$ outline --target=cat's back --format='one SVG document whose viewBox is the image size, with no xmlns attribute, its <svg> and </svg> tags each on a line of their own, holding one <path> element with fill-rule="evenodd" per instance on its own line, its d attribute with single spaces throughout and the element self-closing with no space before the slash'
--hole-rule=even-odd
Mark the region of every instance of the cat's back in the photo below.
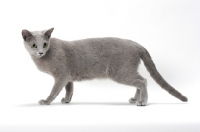
<svg viewBox="0 0 200 132">
<path fill-rule="evenodd" d="M 91 38 L 79 40 L 72 41 L 70 42 L 73 46 L 75 49 L 84 51 L 84 50 L 88 52 L 89 51 L 97 51 L 104 52 L 108 51 L 110 53 L 121 52 L 125 51 L 129 51 L 129 50 L 133 52 L 133 50 L 138 50 L 143 47 L 137 43 L 131 40 L 118 38 L 110 37 L 106 37 L 104 38 Z"/>
<path fill-rule="evenodd" d="M 82 46 L 86 45 L 91 46 L 93 45 L 94 46 L 107 45 L 116 46 L 120 47 L 121 45 L 126 46 L 138 46 L 140 45 L 135 42 L 131 40 L 127 39 L 118 38 L 112 37 L 103 37 L 101 38 L 91 38 L 83 39 L 79 40 L 71 41 L 75 46 Z"/>
<path fill-rule="evenodd" d="M 87 58 L 87 56 L 90 58 L 89 56 L 99 57 L 102 56 L 119 55 L 119 56 L 123 54 L 124 55 L 129 55 L 133 56 L 137 55 L 140 51 L 144 49 L 143 47 L 136 42 L 135 42 L 131 40 L 118 38 L 112 37 L 106 37 L 102 38 L 90 38 L 78 40 L 70 41 L 66 41 L 54 38 L 51 39 L 51 50 L 54 50 L 54 48 L 57 53 L 58 51 L 63 54 L 68 54 L 75 56 L 79 56 L 86 55 Z"/>
</svg>

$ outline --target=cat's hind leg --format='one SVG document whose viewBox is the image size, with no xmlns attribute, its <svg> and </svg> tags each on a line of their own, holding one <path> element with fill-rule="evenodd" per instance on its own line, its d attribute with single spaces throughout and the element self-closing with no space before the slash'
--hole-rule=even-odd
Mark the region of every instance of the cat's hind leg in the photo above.
<svg viewBox="0 0 200 132">
<path fill-rule="evenodd" d="M 129 102 L 132 103 L 136 103 L 140 98 L 140 91 L 141 90 L 137 89 L 136 90 L 135 96 L 129 99 Z"/>
<path fill-rule="evenodd" d="M 146 79 L 145 79 L 136 72 L 137 73 L 133 72 L 128 72 L 130 73 L 123 73 L 119 75 L 121 76 L 117 76 L 114 80 L 120 83 L 136 87 L 137 89 L 135 96 L 129 99 L 130 104 L 131 103 L 135 103 L 139 106 L 144 106 L 146 105 L 148 100 L 147 87 L 147 83 Z"/>
<path fill-rule="evenodd" d="M 73 82 L 69 82 L 65 87 L 66 91 L 66 94 L 64 98 L 62 98 L 61 102 L 64 103 L 69 103 L 71 101 L 73 93 Z"/>
<path fill-rule="evenodd" d="M 130 104 L 131 103 L 135 103 L 139 106 L 145 106 L 147 103 L 148 99 L 147 88 L 147 84 L 146 79 L 137 79 L 133 81 L 133 87 L 134 85 L 137 89 L 135 96 L 135 97 L 129 99 Z"/>
</svg>

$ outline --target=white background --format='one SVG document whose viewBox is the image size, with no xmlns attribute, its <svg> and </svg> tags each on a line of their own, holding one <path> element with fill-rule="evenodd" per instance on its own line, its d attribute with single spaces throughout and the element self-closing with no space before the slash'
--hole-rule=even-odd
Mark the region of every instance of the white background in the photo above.
<svg viewBox="0 0 200 132">
<path fill-rule="evenodd" d="M 200 90 L 199 86 L 200 64 L 200 25 L 200 1 L 196 0 L 145 0 L 141 1 L 127 0 L 61 0 L 44 1 L 34 0 L 33 1 L 23 0 L 12 1 L 6 0 L 0 0 L 0 58 L 1 63 L 0 67 L 1 71 L 0 77 L 1 81 L 0 86 L 0 132 L 15 131 L 28 131 L 32 132 L 39 131 L 71 131 L 89 131 L 93 132 L 98 131 L 114 131 L 118 132 L 147 131 L 180 131 L 184 132 L 189 131 L 200 131 L 199 123 L 200 123 L 199 113 L 200 109 L 199 104 L 199 98 Z M 60 101 L 65 94 L 64 89 L 50 106 L 41 106 L 36 103 L 41 99 L 45 99 L 50 93 L 53 83 L 53 78 L 46 74 L 39 72 L 24 47 L 21 32 L 22 29 L 27 29 L 31 31 L 48 29 L 52 27 L 56 28 L 51 36 L 66 40 L 72 40 L 96 37 L 116 37 L 130 39 L 139 43 L 148 49 L 156 65 L 158 70 L 167 81 L 189 99 L 189 103 L 184 103 L 173 97 L 163 90 L 156 84 L 142 64 L 139 71 L 148 81 L 149 102 L 146 107 L 139 107 L 128 103 L 128 99 L 133 96 L 136 88 L 115 83 L 109 80 L 97 80 L 81 82 L 75 82 L 74 95 L 70 104 L 61 104 Z"/>
</svg>

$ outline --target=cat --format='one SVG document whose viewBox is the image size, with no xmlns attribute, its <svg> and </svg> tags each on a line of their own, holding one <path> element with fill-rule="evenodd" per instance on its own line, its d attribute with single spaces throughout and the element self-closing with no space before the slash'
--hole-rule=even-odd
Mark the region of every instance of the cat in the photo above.
<svg viewBox="0 0 200 132">
<path fill-rule="evenodd" d="M 140 75 L 137 70 L 140 63 L 140 59 L 143 60 L 145 66 L 149 72 L 152 78 L 164 89 L 172 95 L 184 102 L 187 102 L 188 99 L 180 93 L 164 80 L 157 70 L 154 63 L 151 58 L 148 52 L 144 47 L 133 41 L 125 39 L 115 38 L 110 37 L 104 38 L 92 38 L 80 40 L 70 41 L 65 41 L 55 38 L 51 38 L 51 35 L 54 29 L 54 28 L 47 30 L 39 31 L 35 31 L 31 32 L 27 30 L 22 30 L 22 36 L 24 41 L 24 45 L 39 70 L 43 72 L 47 73 L 53 76 L 55 81 L 54 85 L 50 94 L 45 100 L 40 100 L 38 104 L 45 105 L 49 105 L 56 97 L 65 86 L 66 92 L 66 96 L 60 101 L 63 103 L 70 103 L 73 93 L 73 82 L 75 81 L 88 80 L 96 78 L 109 78 L 119 83 L 136 87 L 136 91 L 135 96 L 129 99 L 129 103 L 135 103 L 139 106 L 146 106 L 148 98 L 147 89 L 147 80 Z"/>
</svg>

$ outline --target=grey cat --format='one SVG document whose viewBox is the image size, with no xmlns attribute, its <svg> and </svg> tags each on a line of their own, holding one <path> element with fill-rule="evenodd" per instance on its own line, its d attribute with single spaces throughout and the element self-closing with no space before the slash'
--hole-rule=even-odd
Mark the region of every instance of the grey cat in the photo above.
<svg viewBox="0 0 200 132">
<path fill-rule="evenodd" d="M 40 100 L 38 104 L 44 105 L 48 105 L 54 100 L 61 90 L 65 87 L 66 91 L 66 96 L 60 101 L 63 103 L 70 103 L 73 93 L 73 82 L 78 81 L 91 79 L 98 78 L 109 78 L 119 83 L 136 87 L 137 89 L 134 97 L 130 98 L 129 101 L 131 103 L 135 103 L 139 106 L 146 106 L 148 98 L 147 89 L 147 80 L 140 75 L 137 70 L 141 59 L 143 60 L 144 64 L 149 72 L 151 76 L 161 87 L 167 91 L 172 95 L 184 102 L 187 102 L 187 97 L 184 96 L 167 83 L 159 73 L 156 68 L 155 65 L 146 49 L 137 43 L 130 40 L 115 38 L 94 38 L 72 41 L 65 41 L 55 38 L 51 38 L 51 34 L 55 28 L 50 28 L 52 29 L 41 31 L 37 31 L 31 32 L 27 30 L 22 30 L 22 36 L 24 40 L 25 47 L 30 54 L 38 69 L 53 76 L 55 80 L 54 85 L 50 94 L 45 100 Z"/>
</svg>

